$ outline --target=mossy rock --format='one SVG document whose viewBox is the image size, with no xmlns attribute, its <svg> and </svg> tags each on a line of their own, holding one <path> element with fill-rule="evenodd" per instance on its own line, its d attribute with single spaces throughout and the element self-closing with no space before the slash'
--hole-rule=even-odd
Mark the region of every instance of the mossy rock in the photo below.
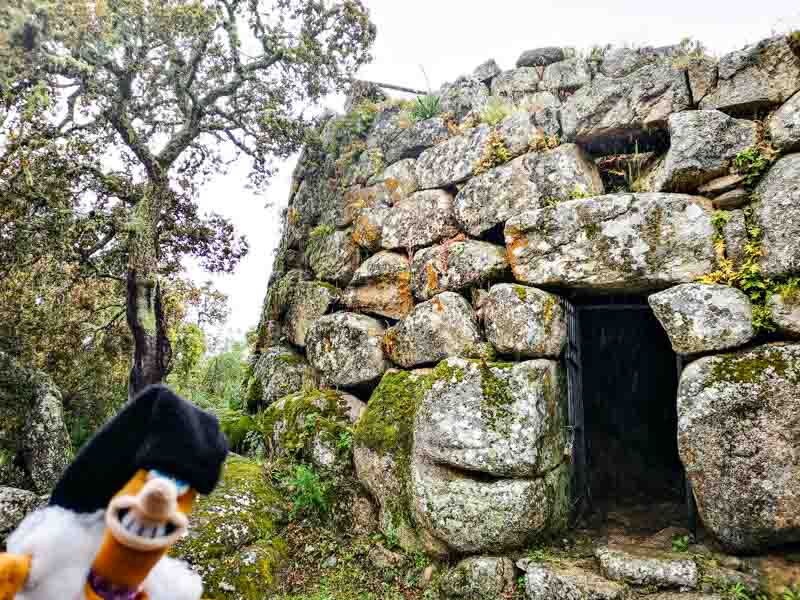
<svg viewBox="0 0 800 600">
<path fill-rule="evenodd" d="M 284 543 L 277 534 L 277 525 L 286 519 L 286 507 L 278 492 L 266 481 L 260 464 L 234 455 L 226 463 L 221 482 L 212 494 L 199 500 L 191 517 L 190 533 L 174 547 L 172 555 L 186 561 L 203 577 L 206 598 L 220 600 L 255 600 L 267 597 L 274 583 L 274 575 L 286 557 Z"/>
<path fill-rule="evenodd" d="M 241 413 L 237 411 L 232 411 L 221 416 L 220 421 L 220 425 L 228 440 L 230 448 L 238 453 L 242 451 L 247 434 L 252 431 L 257 431 L 257 425 L 252 416 Z"/>
</svg>

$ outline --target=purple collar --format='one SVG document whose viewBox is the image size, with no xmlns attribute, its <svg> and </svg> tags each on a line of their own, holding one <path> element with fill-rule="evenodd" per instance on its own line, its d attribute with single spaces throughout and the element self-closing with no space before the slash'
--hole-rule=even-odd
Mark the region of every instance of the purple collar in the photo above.
<svg viewBox="0 0 800 600">
<path fill-rule="evenodd" d="M 88 582 L 95 594 L 103 600 L 137 600 L 140 596 L 140 590 L 133 590 L 125 586 L 114 584 L 108 580 L 97 574 L 92 569 L 89 574 L 88 578 Z"/>
</svg>

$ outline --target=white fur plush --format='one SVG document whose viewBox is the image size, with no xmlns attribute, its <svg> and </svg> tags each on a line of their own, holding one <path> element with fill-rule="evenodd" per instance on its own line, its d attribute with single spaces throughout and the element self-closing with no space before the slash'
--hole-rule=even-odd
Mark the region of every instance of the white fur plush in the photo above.
<svg viewBox="0 0 800 600">
<path fill-rule="evenodd" d="M 82 516 L 53 505 L 29 514 L 7 540 L 7 549 L 10 553 L 30 555 L 32 559 L 28 582 L 14 600 L 84 600 L 84 588 L 91 565 L 99 549 L 105 527 L 103 510 Z M 202 583 L 200 577 L 189 569 L 185 563 L 169 558 L 162 558 L 145 581 L 143 588 L 149 595 L 150 600 L 200 600 L 202 593 Z"/>
</svg>

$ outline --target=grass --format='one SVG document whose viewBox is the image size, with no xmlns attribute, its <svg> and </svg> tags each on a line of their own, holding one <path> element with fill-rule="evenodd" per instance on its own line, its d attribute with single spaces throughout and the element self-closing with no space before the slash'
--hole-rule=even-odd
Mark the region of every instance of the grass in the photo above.
<svg viewBox="0 0 800 600">
<path fill-rule="evenodd" d="M 416 102 L 411 112 L 411 114 L 416 121 L 420 121 L 432 118 L 438 116 L 441 112 L 441 104 L 439 96 L 430 94 L 418 97 Z"/>
</svg>

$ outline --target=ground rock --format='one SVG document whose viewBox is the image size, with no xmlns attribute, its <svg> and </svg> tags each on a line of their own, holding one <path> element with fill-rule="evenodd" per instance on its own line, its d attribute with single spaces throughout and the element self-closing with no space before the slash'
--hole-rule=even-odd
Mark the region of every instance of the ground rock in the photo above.
<svg viewBox="0 0 800 600">
<path fill-rule="evenodd" d="M 0 548 L 4 547 L 5 540 L 8 535 L 13 532 L 26 516 L 31 512 L 45 503 L 37 494 L 30 491 L 9 487 L 0 486 Z"/>
<path fill-rule="evenodd" d="M 685 195 L 644 193 L 640 194 L 619 194 L 561 203 L 554 208 L 526 211 L 506 222 L 505 235 L 509 258 L 515 277 L 518 281 L 535 286 L 552 286 L 588 290 L 657 290 L 672 285 L 691 282 L 715 269 L 714 232 L 710 202 L 704 199 Z"/>
<path fill-rule="evenodd" d="M 442 245 L 430 247 L 416 253 L 411 266 L 412 276 L 412 287 L 414 294 L 418 299 L 427 300 L 444 291 L 458 291 L 468 287 L 479 286 L 502 277 L 508 270 L 508 264 L 504 247 L 480 241 L 464 240 L 465 241 L 446 242 Z"/>
<path fill-rule="evenodd" d="M 656 184 L 656 191 L 690 192 L 696 190 L 699 186 L 727 173 L 735 156 L 740 152 L 755 145 L 758 139 L 758 130 L 755 122 L 741 119 L 734 119 L 719 111 L 713 110 L 700 110 L 674 114 L 669 116 L 669 125 L 671 144 Z"/>
<path fill-rule="evenodd" d="M 763 254 L 760 265 L 765 275 L 771 278 L 791 275 L 800 273 L 800 153 L 785 156 L 778 160 L 758 185 L 755 191 L 760 200 L 755 211 L 756 220 L 762 231 L 762 240 L 761 247 Z"/>
<path fill-rule="evenodd" d="M 777 36 L 757 43 L 723 56 L 719 63 L 719 78 L 716 89 L 705 97 L 700 103 L 700 109 L 716 109 L 736 113 L 751 113 L 755 110 L 772 107 L 784 102 L 800 89 L 800 57 L 793 52 L 788 40 L 788 36 Z"/>
<path fill-rule="evenodd" d="M 559 47 L 541 47 L 523 52 L 516 62 L 516 67 L 529 67 L 546 66 L 561 61 L 565 60 L 565 54 L 563 49 Z"/>
<path fill-rule="evenodd" d="M 795 292 L 786 294 L 776 293 L 771 296 L 768 303 L 773 320 L 781 332 L 794 336 L 800 335 L 800 294 Z"/>
<path fill-rule="evenodd" d="M 542 357 L 558 358 L 565 344 L 567 335 L 565 314 L 557 296 L 534 288 L 513 284 L 500 284 L 492 287 L 483 309 L 484 324 L 487 338 L 498 353 L 537 358 Z"/>
<path fill-rule="evenodd" d="M 325 315 L 337 299 L 339 295 L 339 291 L 331 285 L 320 282 L 308 282 L 304 281 L 298 283 L 287 311 L 285 324 L 287 337 L 295 346 L 304 347 L 306 334 L 311 325 L 319 318 Z"/>
<path fill-rule="evenodd" d="M 354 313 L 338 313 L 319 318 L 309 331 L 306 337 L 308 360 L 319 371 L 325 382 L 333 385 L 346 387 L 376 381 L 389 366 L 383 354 L 381 341 L 385 331 L 383 326 L 377 319 Z"/>
<path fill-rule="evenodd" d="M 260 393 L 248 398 L 248 408 L 252 411 L 269 406 L 281 398 L 315 384 L 317 375 L 302 355 L 287 345 L 279 345 L 264 349 L 254 367 L 254 375 L 259 384 Z"/>
<path fill-rule="evenodd" d="M 497 477 L 541 477 L 561 464 L 567 440 L 566 398 L 561 385 L 561 372 L 557 361 L 539 360 L 517 363 L 509 367 L 504 363 L 484 363 L 451 357 L 439 365 L 433 372 L 434 383 L 425 394 L 417 411 L 414 438 L 415 459 L 456 468 L 461 471 L 485 473 Z"/>
<path fill-rule="evenodd" d="M 768 344 L 750 350 L 699 359 L 686 367 L 681 378 L 678 396 L 678 441 L 680 456 L 692 485 L 703 525 L 729 550 L 736 552 L 755 552 L 771 546 L 800 541 L 800 381 L 800 346 L 791 344 Z"/>
<path fill-rule="evenodd" d="M 574 144 L 562 144 L 556 148 L 542 152 L 533 152 L 526 155 L 525 160 L 525 168 L 530 174 L 530 180 L 535 183 L 541 198 L 552 201 L 562 201 L 569 200 L 574 197 L 601 196 L 604 192 L 604 187 L 597 167 L 584 150 Z"/>
<path fill-rule="evenodd" d="M 790 152 L 800 150 L 800 93 L 796 93 L 780 108 L 771 116 L 768 122 L 768 128 L 772 142 L 775 147 L 783 152 Z"/>
<path fill-rule="evenodd" d="M 318 279 L 342 286 L 347 285 L 360 263 L 360 252 L 352 237 L 352 232 L 339 230 L 331 232 L 323 229 L 316 229 L 319 233 L 315 236 L 313 231 L 306 250 L 306 256 L 310 267 Z"/>
<path fill-rule="evenodd" d="M 400 254 L 383 251 L 366 260 L 355 273 L 350 285 L 342 294 L 342 303 L 349 309 L 356 312 L 362 312 L 394 319 L 402 319 L 413 309 L 414 303 L 411 287 L 411 272 L 408 258 Z"/>
<path fill-rule="evenodd" d="M 49 494 L 70 461 L 71 445 L 64 421 L 61 394 L 49 377 L 40 371 L 24 368 L 8 355 L 0 352 L 0 458 L 0 484 L 27 489 L 40 494 Z"/>
<path fill-rule="evenodd" d="M 655 586 L 661 588 L 679 588 L 684 591 L 697 589 L 699 582 L 698 567 L 692 559 L 676 554 L 664 553 L 632 547 L 601 547 L 595 550 L 595 555 L 605 576 L 611 579 L 643 586 Z"/>
<path fill-rule="evenodd" d="M 473 175 L 476 165 L 483 156 L 491 130 L 487 125 L 481 125 L 466 134 L 454 137 L 443 143 L 428 149 L 419 156 L 416 168 L 417 178 L 421 189 L 444 188 L 464 181 Z"/>
<path fill-rule="evenodd" d="M 444 190 L 430 190 L 415 193 L 392 208 L 384 220 L 381 243 L 384 249 L 414 248 L 431 244 L 455 236 L 458 230 L 453 211 L 453 196 Z"/>
<path fill-rule="evenodd" d="M 384 151 L 386 163 L 390 165 L 403 159 L 419 157 L 424 151 L 445 141 L 450 137 L 450 133 L 444 120 L 440 117 L 436 117 L 411 124 L 400 132 L 391 142 Z"/>
<path fill-rule="evenodd" d="M 755 336 L 752 320 L 752 308 L 749 298 L 742 291 L 725 285 L 683 284 L 649 296 L 648 301 L 656 316 L 668 334 L 674 351 L 679 354 L 686 355 L 725 350 L 744 345 Z"/>
<path fill-rule="evenodd" d="M 426 302 L 417 305 L 411 313 L 400 323 L 386 332 L 384 343 L 387 354 L 394 363 L 406 368 L 437 362 L 449 356 L 459 356 L 469 351 L 481 342 L 481 338 L 474 311 L 464 298 L 454 292 L 444 292 Z"/>
<path fill-rule="evenodd" d="M 625 597 L 625 585 L 610 581 L 590 570 L 590 565 L 586 564 L 558 563 L 549 564 L 545 563 L 533 563 L 526 565 L 525 586 L 528 600 L 619 600 Z"/>
<path fill-rule="evenodd" d="M 464 77 L 459 79 L 454 83 L 443 87 L 440 94 L 440 104 L 442 112 L 452 114 L 457 121 L 461 121 L 468 113 L 481 110 L 488 101 L 490 93 L 489 88 L 477 78 Z"/>
<path fill-rule="evenodd" d="M 515 580 L 515 568 L 513 563 L 509 558 L 497 557 L 478 556 L 464 559 L 441 581 L 440 586 L 445 598 L 473 600 L 495 600 L 514 590 Z"/>
</svg>

